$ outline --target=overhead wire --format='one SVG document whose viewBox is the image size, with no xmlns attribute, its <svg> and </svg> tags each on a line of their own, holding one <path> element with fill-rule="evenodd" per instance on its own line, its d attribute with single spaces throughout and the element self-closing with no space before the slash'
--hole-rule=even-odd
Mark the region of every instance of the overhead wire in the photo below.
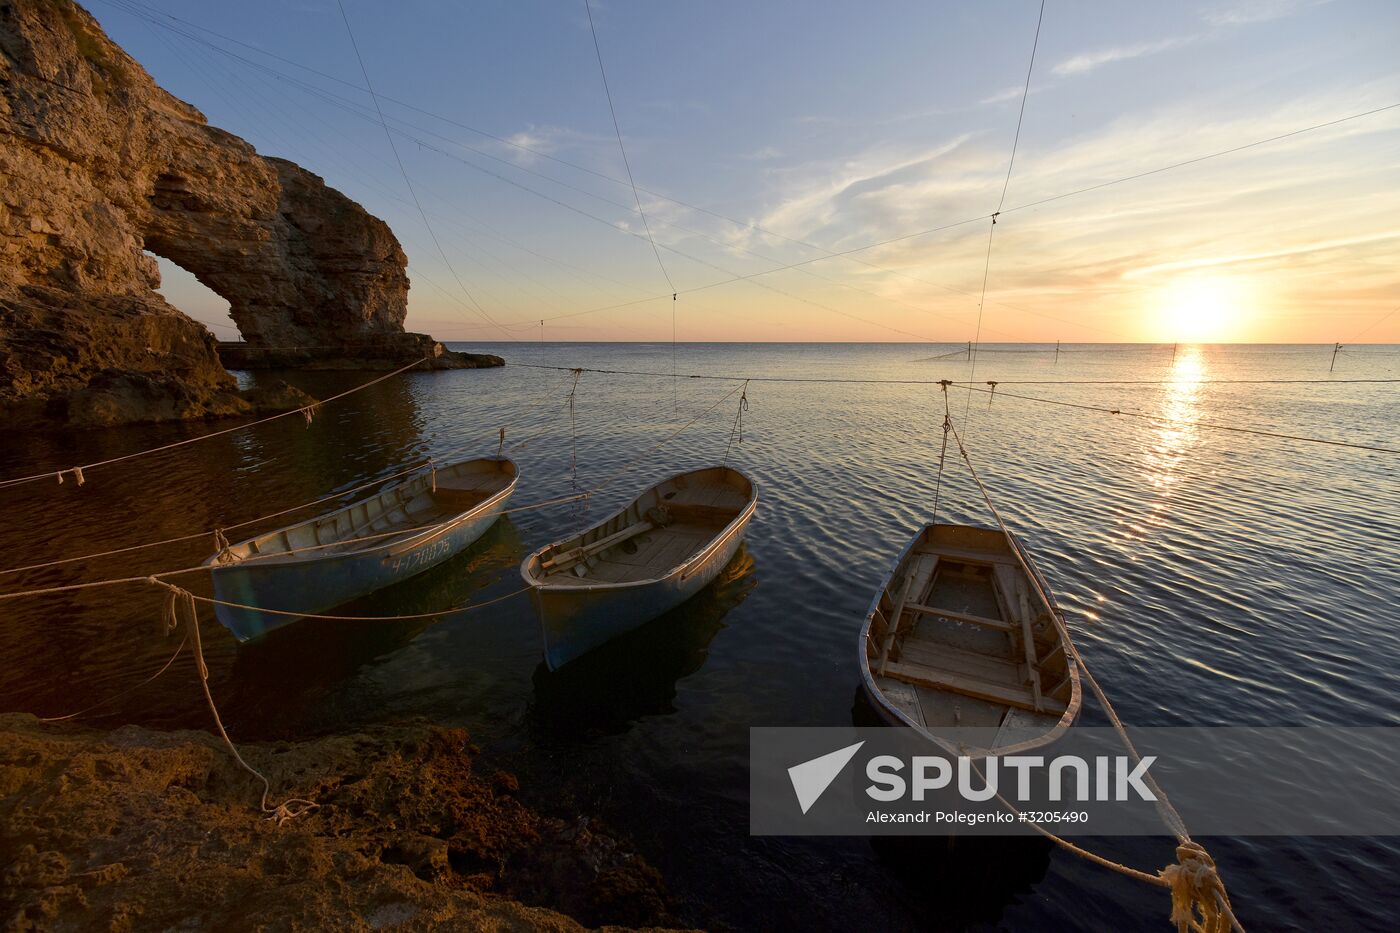
<svg viewBox="0 0 1400 933">
<path fill-rule="evenodd" d="M 999 213 L 1006 214 L 1035 207 L 1081 194 L 1183 167 L 1296 136 L 1301 134 L 1363 118 L 1400 107 L 1400 102 L 1310 125 L 1296 130 L 1189 159 L 1183 160 L 1167 165 L 1029 202 L 1009 208 L 1003 208 Z M 987 214 L 966 220 L 938 226 L 886 239 L 844 250 L 826 252 L 823 256 L 781 265 L 770 269 L 734 277 L 724 282 L 713 283 L 706 288 L 807 266 L 813 263 L 828 259 L 846 257 L 893 243 L 930 235 L 934 233 L 986 219 Z M 137 16 L 146 16 L 142 9 L 152 11 L 175 22 L 180 22 L 212 35 L 217 35 L 226 40 L 295 66 L 363 92 L 366 90 L 359 86 L 274 54 L 191 23 L 151 6 L 134 3 L 133 0 L 102 0 L 113 5 L 118 6 Z M 529 151 L 558 163 L 573 166 L 619 184 L 624 184 L 621 180 L 575 165 L 569 162 L 506 139 L 491 134 L 393 98 L 384 98 L 387 100 L 463 128 L 522 150 Z M 160 24 L 177 31 L 193 41 L 197 41 L 254 67 L 267 70 L 285 79 L 298 81 L 259 62 L 253 61 L 221 47 L 202 38 L 180 30 L 165 23 Z M 641 303 L 647 300 L 659 300 L 660 296 L 655 299 L 643 299 L 618 305 L 608 305 L 573 313 L 562 317 L 572 317 L 615 309 Z M 718 213 L 669 199 L 674 202 L 737 224 L 741 223 Z M 324 94 L 325 90 L 300 82 L 308 88 Z M 1058 320 L 1052 316 L 1030 311 L 1026 309 L 1019 309 L 1042 316 Z M 919 335 L 904 333 L 922 340 L 930 339 Z M 1077 326 L 1090 326 L 1077 322 L 1065 322 L 1073 323 Z M 803 242 L 787 237 L 783 237 L 798 243 Z M 821 249 L 810 244 L 803 244 L 812 248 Z M 507 326 L 514 324 L 522 322 L 507 322 Z M 753 227 L 752 223 L 743 225 L 747 227 Z M 570 209 L 575 210 L 572 206 L 564 204 Z M 617 227 L 609 222 L 609 226 Z M 533 324 L 537 318 L 529 322 Z"/>
<path fill-rule="evenodd" d="M 981 334 L 994 237 L 998 218 L 1004 205 L 1013 171 L 1021 133 L 1045 7 L 1045 1 L 1041 0 L 1032 48 L 1019 109 L 1015 132 L 1003 186 L 996 209 L 991 213 L 980 298 L 973 341 L 969 346 L 969 380 L 976 374 L 977 352 Z M 971 395 L 968 395 L 968 409 L 964 413 L 965 420 L 970 412 Z"/>
<path fill-rule="evenodd" d="M 630 165 L 610 89 L 600 45 L 592 15 L 590 0 L 584 0 L 589 26 L 598 65 L 615 133 L 629 184 L 633 193 L 637 212 L 642 221 L 646 236 L 658 265 L 672 293 L 672 353 L 673 371 L 676 366 L 676 287 L 661 257 L 645 211 L 642 206 Z M 678 393 L 673 379 L 673 403 L 678 407 Z"/>
<path fill-rule="evenodd" d="M 1400 453 L 1400 448 L 1340 441 L 1197 420 L 1166 418 L 1119 408 L 1109 408 L 1002 391 L 997 395 L 1033 402 L 1138 418 L 1171 425 L 1198 427 L 1340 447 L 1387 453 Z M 937 385 L 947 385 L 973 392 L 990 393 L 995 390 L 949 380 L 927 380 L 899 379 L 889 380 L 827 377 L 774 377 L 709 374 L 684 374 L 681 378 L 752 382 L 834 384 Z M 668 378 L 669 374 L 657 372 L 595 369 L 584 368 L 583 372 Z M 1328 384 L 1332 380 L 1220 380 L 1221 383 L 1262 384 L 1273 381 L 1287 383 Z M 1349 382 L 1398 383 L 1397 379 L 1349 380 Z M 1122 384 L 1153 384 L 1140 382 L 1126 382 Z M 1170 380 L 1159 384 L 1173 384 Z M 562 367 L 543 367 L 554 369 Z"/>
<path fill-rule="evenodd" d="M 384 116 L 356 40 L 342 0 L 336 0 L 355 55 L 365 80 L 367 89 L 407 189 L 434 244 L 445 265 L 472 306 L 482 318 L 509 335 L 480 305 L 457 273 L 440 242 L 430 220 L 422 207 Z"/>
</svg>

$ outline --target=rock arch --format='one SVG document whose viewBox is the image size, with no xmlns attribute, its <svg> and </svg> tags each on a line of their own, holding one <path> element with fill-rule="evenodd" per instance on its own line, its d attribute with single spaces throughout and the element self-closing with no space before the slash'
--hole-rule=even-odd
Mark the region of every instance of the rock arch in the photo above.
<svg viewBox="0 0 1400 933">
<path fill-rule="evenodd" d="M 449 354 L 429 336 L 404 333 L 408 286 L 405 254 L 388 226 L 314 174 L 288 161 L 260 156 L 245 140 L 207 124 L 201 112 L 165 92 L 71 0 L 0 0 L 0 278 L 0 425 L 23 426 L 59 421 L 108 423 L 240 413 L 249 409 L 221 364 L 215 338 L 157 294 L 158 265 L 144 250 L 170 258 L 230 302 L 232 315 L 250 347 L 333 347 L 291 357 L 252 353 L 254 361 L 375 368 L 433 355 L 435 367 L 500 364 L 498 359 Z M 123 398 L 144 397 L 150 404 L 91 405 L 116 383 Z"/>
</svg>

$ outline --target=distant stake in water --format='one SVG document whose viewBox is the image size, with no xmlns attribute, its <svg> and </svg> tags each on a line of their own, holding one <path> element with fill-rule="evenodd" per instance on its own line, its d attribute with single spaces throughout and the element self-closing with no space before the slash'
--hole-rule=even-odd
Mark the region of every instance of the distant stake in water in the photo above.
<svg viewBox="0 0 1400 933">
<path fill-rule="evenodd" d="M 1333 371 L 1335 366 L 1335 362 L 1338 352 L 1342 349 L 1342 345 L 1336 342 L 1329 367 L 1329 373 Z"/>
</svg>

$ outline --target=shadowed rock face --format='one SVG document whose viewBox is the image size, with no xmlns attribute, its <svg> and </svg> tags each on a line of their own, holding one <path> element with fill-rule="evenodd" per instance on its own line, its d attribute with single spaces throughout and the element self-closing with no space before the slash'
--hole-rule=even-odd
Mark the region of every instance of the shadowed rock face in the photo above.
<svg viewBox="0 0 1400 933">
<path fill-rule="evenodd" d="M 0 425 L 27 426 L 48 423 L 100 424 L 245 413 L 251 409 L 219 362 L 214 337 L 155 293 L 159 270 L 145 249 L 174 260 L 230 302 L 232 315 L 250 347 L 344 347 L 346 352 L 317 358 L 328 365 L 397 366 L 432 354 L 437 368 L 471 365 L 422 335 L 404 333 L 408 284 L 405 253 L 386 224 L 308 171 L 283 160 L 262 157 L 242 139 L 207 124 L 201 112 L 161 90 L 139 65 L 106 37 L 91 16 L 68 0 L 0 0 L 0 320 Z M 120 399 L 146 399 L 143 404 L 101 404 L 101 395 L 114 383 L 123 383 Z"/>
</svg>

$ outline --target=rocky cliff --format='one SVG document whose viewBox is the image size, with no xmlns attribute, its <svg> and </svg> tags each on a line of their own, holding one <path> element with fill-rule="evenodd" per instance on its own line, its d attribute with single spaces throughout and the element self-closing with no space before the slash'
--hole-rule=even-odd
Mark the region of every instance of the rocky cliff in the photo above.
<svg viewBox="0 0 1400 933">
<path fill-rule="evenodd" d="M 258 348 L 315 347 L 318 364 L 374 368 L 432 355 L 435 368 L 497 364 L 500 360 L 451 354 L 424 335 L 404 333 L 408 284 L 405 255 L 389 226 L 309 172 L 289 162 L 260 156 L 246 141 L 207 124 L 201 112 L 160 89 L 142 67 L 109 39 L 88 13 L 68 0 L 0 0 L 0 377 L 0 425 L 97 424 L 246 413 L 257 404 L 240 396 L 218 357 L 215 338 L 157 294 L 159 271 L 146 249 L 178 263 L 227 300 L 252 357 Z"/>
</svg>

